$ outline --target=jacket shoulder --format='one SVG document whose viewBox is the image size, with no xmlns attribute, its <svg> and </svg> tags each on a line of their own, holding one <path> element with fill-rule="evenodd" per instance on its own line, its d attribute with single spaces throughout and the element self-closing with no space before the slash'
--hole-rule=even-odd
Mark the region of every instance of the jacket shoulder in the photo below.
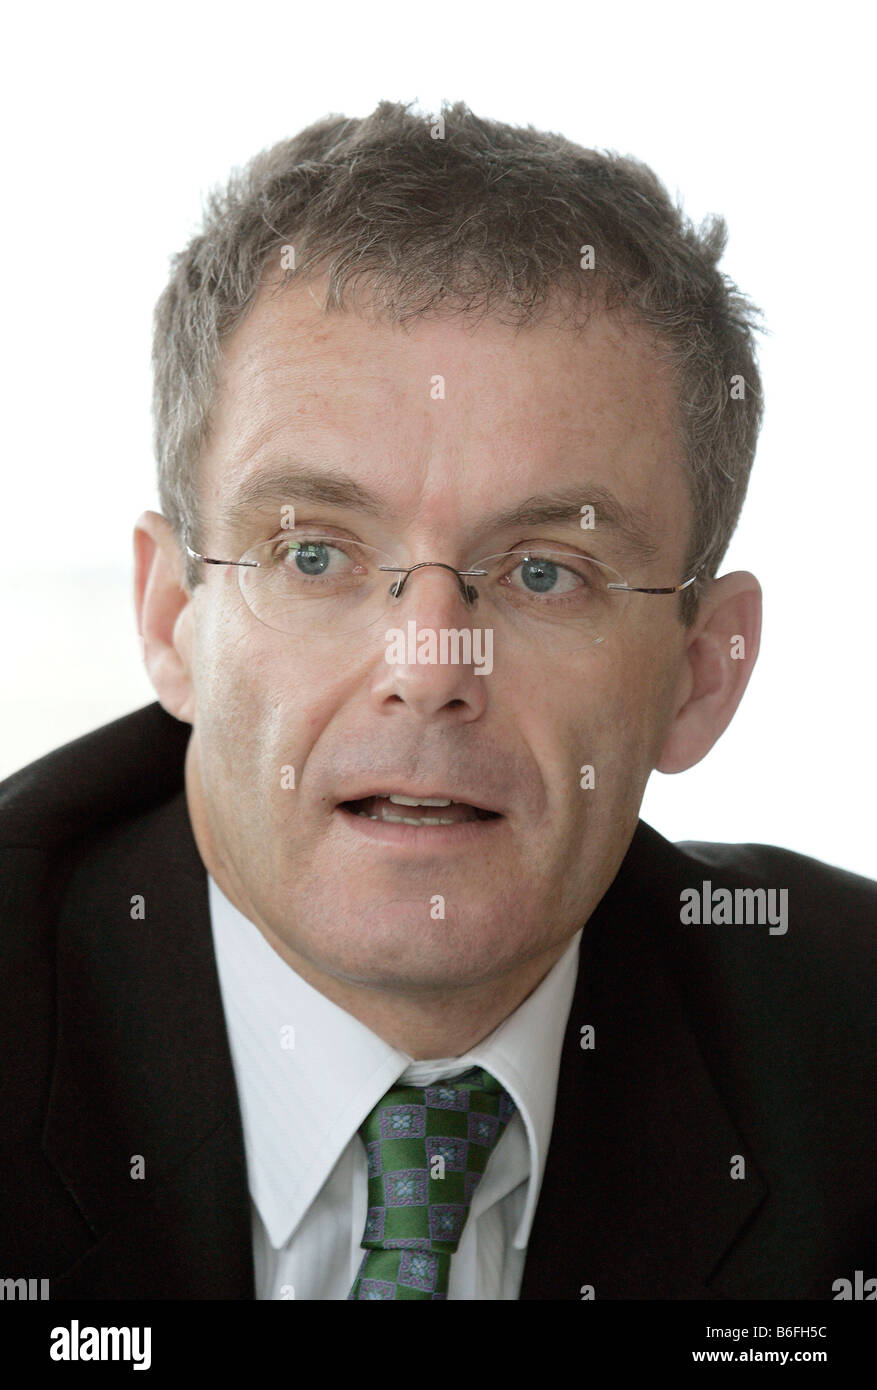
<svg viewBox="0 0 877 1390">
<path fill-rule="evenodd" d="M 157 701 L 50 751 L 0 782 L 0 850 L 23 848 L 51 850 L 139 814 L 174 795 L 183 785 L 183 764 L 191 726 L 171 717 Z"/>
<path fill-rule="evenodd" d="M 872 984 L 877 976 L 877 881 L 797 852 L 771 845 L 682 842 L 668 847 L 677 858 L 672 879 L 679 898 L 684 891 L 688 907 L 671 931 L 674 940 L 688 959 L 701 962 L 755 1002 L 778 1024 L 782 1017 L 795 1019 L 801 1030 L 799 1045 L 805 1049 L 804 1019 L 814 1029 L 813 1040 L 827 1027 L 835 1037 L 851 1043 L 860 1029 L 870 1036 L 877 1022 L 877 1002 Z"/>
<path fill-rule="evenodd" d="M 687 841 L 678 843 L 673 847 L 688 861 L 692 874 L 702 869 L 715 875 L 717 880 L 736 882 L 740 887 L 786 889 L 790 906 L 802 922 L 827 921 L 839 915 L 850 915 L 877 928 L 877 881 L 870 878 L 786 848 L 758 843 L 733 844 Z"/>
</svg>

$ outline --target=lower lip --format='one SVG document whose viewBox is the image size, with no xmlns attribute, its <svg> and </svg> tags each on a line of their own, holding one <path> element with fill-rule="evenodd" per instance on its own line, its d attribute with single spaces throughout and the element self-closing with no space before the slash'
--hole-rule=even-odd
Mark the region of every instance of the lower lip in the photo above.
<svg viewBox="0 0 877 1390">
<path fill-rule="evenodd" d="M 451 825 L 421 827 L 377 820 L 351 812 L 338 805 L 334 813 L 346 827 L 375 842 L 407 848 L 417 852 L 461 848 L 472 845 L 483 848 L 488 839 L 505 823 L 505 817 L 499 816 L 489 819 L 461 822 Z"/>
</svg>

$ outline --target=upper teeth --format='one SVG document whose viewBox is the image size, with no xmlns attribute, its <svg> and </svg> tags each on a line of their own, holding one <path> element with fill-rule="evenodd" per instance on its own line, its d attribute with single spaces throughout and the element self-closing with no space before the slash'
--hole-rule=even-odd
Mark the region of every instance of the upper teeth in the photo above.
<svg viewBox="0 0 877 1390">
<path fill-rule="evenodd" d="M 451 799 L 435 798 L 415 798 L 398 794 L 390 794 L 388 798 L 391 802 L 401 805 L 412 806 L 446 807 L 452 804 Z"/>
</svg>

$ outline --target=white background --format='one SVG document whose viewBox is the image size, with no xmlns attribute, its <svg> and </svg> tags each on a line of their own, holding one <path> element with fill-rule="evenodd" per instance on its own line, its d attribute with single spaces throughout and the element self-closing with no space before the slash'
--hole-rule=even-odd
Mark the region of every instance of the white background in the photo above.
<svg viewBox="0 0 877 1390">
<path fill-rule="evenodd" d="M 166 277 L 169 256 L 196 230 L 203 192 L 252 154 L 327 113 L 367 115 L 381 98 L 416 102 L 427 113 L 445 98 L 463 100 L 479 115 L 561 132 L 581 144 L 632 154 L 648 162 L 696 220 L 715 210 L 727 217 L 731 235 L 722 268 L 764 309 L 771 336 L 759 339 L 768 410 L 746 508 L 724 568 L 752 568 L 766 591 L 762 653 L 739 713 L 703 764 L 679 777 L 652 776 L 641 815 L 669 838 L 774 842 L 874 877 L 875 685 L 874 255 L 873 44 L 864 6 L 641 4 L 623 6 L 423 4 L 324 5 L 159 2 L 129 10 L 107 5 L 45 6 L 7 18 L 4 83 L 4 458 L 0 556 L 3 675 L 0 697 L 0 777 L 76 736 L 155 698 L 141 662 L 132 599 L 132 526 L 143 507 L 157 507 L 151 452 L 149 352 L 152 308 Z"/>
</svg>

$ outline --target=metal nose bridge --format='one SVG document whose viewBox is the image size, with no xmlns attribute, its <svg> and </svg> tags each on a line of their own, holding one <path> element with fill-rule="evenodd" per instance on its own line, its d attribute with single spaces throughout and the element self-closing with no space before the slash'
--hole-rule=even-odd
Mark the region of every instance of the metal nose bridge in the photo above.
<svg viewBox="0 0 877 1390">
<path fill-rule="evenodd" d="M 403 576 L 389 589 L 394 598 L 400 598 L 411 573 L 418 569 L 425 567 L 439 567 L 447 569 L 457 577 L 463 600 L 467 607 L 472 607 L 478 596 L 478 592 L 476 588 L 465 583 L 463 576 L 482 576 L 487 574 L 487 570 L 479 569 L 460 571 L 444 562 L 419 562 L 411 567 L 379 566 L 380 571 L 397 573 Z"/>
</svg>

